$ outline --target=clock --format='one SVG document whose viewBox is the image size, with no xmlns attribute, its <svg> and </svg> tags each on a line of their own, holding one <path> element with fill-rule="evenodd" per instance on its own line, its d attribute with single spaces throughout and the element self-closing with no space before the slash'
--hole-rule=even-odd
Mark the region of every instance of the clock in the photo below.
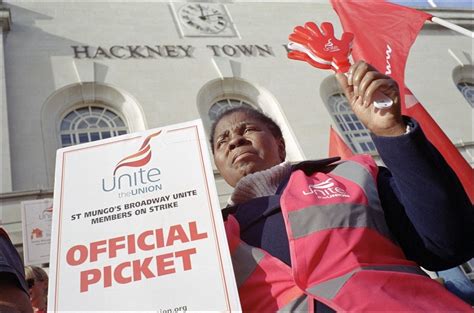
<svg viewBox="0 0 474 313">
<path fill-rule="evenodd" d="M 180 30 L 183 36 L 229 37 L 236 36 L 236 32 L 229 14 L 224 5 L 213 3 L 187 3 L 182 5 L 174 12 L 177 19 Z"/>
</svg>

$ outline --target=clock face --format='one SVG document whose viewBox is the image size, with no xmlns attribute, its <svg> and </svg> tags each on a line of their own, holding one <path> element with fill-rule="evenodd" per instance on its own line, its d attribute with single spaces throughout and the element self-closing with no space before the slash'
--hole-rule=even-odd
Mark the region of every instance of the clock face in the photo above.
<svg viewBox="0 0 474 313">
<path fill-rule="evenodd" d="M 228 24 L 228 21 L 226 17 L 226 14 L 222 8 L 217 6 L 213 6 L 209 4 L 194 3 L 192 4 L 188 4 L 181 7 L 178 13 L 179 18 L 185 27 L 193 29 L 205 34 L 217 34 L 225 30 Z"/>
</svg>

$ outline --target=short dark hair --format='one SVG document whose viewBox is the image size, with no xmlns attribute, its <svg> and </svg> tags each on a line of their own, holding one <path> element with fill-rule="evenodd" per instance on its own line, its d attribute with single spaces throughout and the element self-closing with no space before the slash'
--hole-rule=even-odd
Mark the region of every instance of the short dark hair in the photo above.
<svg viewBox="0 0 474 313">
<path fill-rule="evenodd" d="M 220 120 L 225 117 L 235 113 L 243 113 L 265 124 L 265 125 L 270 131 L 275 138 L 283 140 L 284 144 L 284 139 L 280 128 L 274 120 L 263 113 L 255 109 L 249 107 L 243 106 L 235 107 L 225 111 L 218 116 L 213 123 L 211 127 L 210 138 L 210 142 L 212 151 L 214 154 L 214 143 L 216 127 Z"/>
</svg>

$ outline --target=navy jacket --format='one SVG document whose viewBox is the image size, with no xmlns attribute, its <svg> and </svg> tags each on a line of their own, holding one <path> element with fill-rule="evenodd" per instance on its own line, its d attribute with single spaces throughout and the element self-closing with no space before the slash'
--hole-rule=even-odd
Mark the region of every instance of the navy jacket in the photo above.
<svg viewBox="0 0 474 313">
<path fill-rule="evenodd" d="M 7 280 L 10 284 L 15 285 L 26 293 L 28 294 L 28 287 L 26 283 L 23 264 L 19 255 L 7 234 L 2 227 L 0 229 L 0 280 L 6 282 Z"/>
</svg>

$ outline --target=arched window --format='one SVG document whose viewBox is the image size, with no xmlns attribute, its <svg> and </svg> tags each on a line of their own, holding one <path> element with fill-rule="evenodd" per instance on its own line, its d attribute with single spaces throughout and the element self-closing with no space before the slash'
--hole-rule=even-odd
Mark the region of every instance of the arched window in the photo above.
<svg viewBox="0 0 474 313">
<path fill-rule="evenodd" d="M 42 132 L 45 149 L 46 168 L 49 186 L 53 186 L 55 165 L 55 151 L 60 147 L 77 144 L 82 141 L 78 138 L 79 127 L 78 123 L 73 124 L 68 115 L 75 116 L 72 112 L 83 108 L 87 111 L 84 116 L 91 116 L 99 112 L 88 107 L 98 107 L 104 114 L 101 118 L 110 128 L 101 129 L 105 124 L 88 120 L 88 128 L 91 133 L 97 133 L 92 129 L 95 124 L 99 133 L 99 138 L 105 138 L 109 133 L 110 137 L 123 133 L 142 131 L 147 129 L 146 120 L 140 103 L 128 92 L 105 84 L 94 82 L 81 82 L 64 86 L 52 93 L 44 102 L 41 110 Z M 115 121 L 112 116 L 119 116 L 122 123 Z M 97 138 L 97 134 L 92 134 L 90 139 Z M 80 67 L 86 64 L 80 63 L 75 65 Z M 106 110 L 112 114 L 105 114 Z M 64 120 L 68 119 L 69 125 Z M 84 135 L 81 140 L 86 140 Z"/>
<path fill-rule="evenodd" d="M 91 105 L 83 107 L 77 108 L 71 111 L 61 120 L 60 127 L 60 138 L 61 146 L 65 147 L 81 143 L 89 142 L 112 137 L 128 133 L 128 128 L 121 117 L 110 109 L 97 105 Z"/>
<path fill-rule="evenodd" d="M 232 108 L 237 107 L 244 106 L 259 109 L 254 106 L 253 106 L 246 101 L 241 99 L 233 98 L 226 98 L 219 100 L 212 104 L 209 110 L 208 114 L 211 121 L 215 121 L 217 117 L 224 112 Z"/>
<path fill-rule="evenodd" d="M 460 82 L 456 84 L 457 87 L 460 91 L 468 103 L 474 108 L 474 84 L 469 82 Z"/>
<path fill-rule="evenodd" d="M 460 92 L 471 107 L 474 108 L 474 66 L 471 64 L 463 64 L 465 65 L 457 66 L 453 71 L 453 81 Z"/>
<path fill-rule="evenodd" d="M 350 108 L 346 98 L 342 93 L 337 93 L 328 97 L 327 103 L 331 116 L 336 123 L 339 130 L 344 136 L 346 141 L 354 152 L 359 153 L 376 153 L 376 149 L 374 144 L 367 129 L 359 120 Z"/>
</svg>

